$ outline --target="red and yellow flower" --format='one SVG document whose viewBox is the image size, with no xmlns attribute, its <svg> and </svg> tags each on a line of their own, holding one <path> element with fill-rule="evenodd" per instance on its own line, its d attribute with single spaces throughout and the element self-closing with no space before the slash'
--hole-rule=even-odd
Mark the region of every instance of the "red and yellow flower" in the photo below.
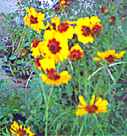
<svg viewBox="0 0 127 136">
<path fill-rule="evenodd" d="M 54 59 L 56 63 L 61 62 L 59 61 L 63 61 L 68 58 L 69 52 L 68 45 L 68 41 L 66 40 L 64 40 L 59 37 L 58 36 L 54 30 L 52 31 L 48 31 L 46 35 L 47 35 L 48 38 L 43 41 L 40 46 L 39 45 L 42 54 L 45 54 L 45 57 L 48 58 Z"/>
<path fill-rule="evenodd" d="M 84 52 L 80 46 L 79 44 L 75 44 L 72 48 L 71 46 L 69 57 L 69 59 L 73 61 L 80 60 L 82 57 L 83 59 L 84 53 Z"/>
<path fill-rule="evenodd" d="M 94 36 L 98 35 L 101 31 L 103 27 L 101 23 L 101 21 L 99 17 L 97 16 L 91 16 L 90 18 L 91 28 L 91 32 L 93 36 Z"/>
<path fill-rule="evenodd" d="M 41 75 L 42 81 L 49 85 L 57 86 L 61 85 L 66 84 L 71 80 L 71 76 L 67 71 L 63 71 L 59 73 L 56 71 L 56 69 L 51 68 L 53 69 L 48 69 L 46 70 L 46 74 L 43 74 Z"/>
<path fill-rule="evenodd" d="M 32 56 L 36 58 L 40 56 L 41 55 L 40 51 L 39 46 L 41 42 L 39 39 L 34 39 L 31 44 L 31 46 Z"/>
<path fill-rule="evenodd" d="M 79 103 L 76 109 L 76 116 L 83 116 L 87 114 L 97 113 L 101 113 L 109 111 L 108 110 L 108 101 L 105 99 L 100 98 L 102 97 L 97 97 L 94 95 L 93 95 L 91 100 L 89 104 L 88 105 L 83 96 L 79 96 Z"/>
<path fill-rule="evenodd" d="M 42 29 L 46 28 L 45 27 L 44 23 L 43 23 L 45 15 L 43 13 L 36 11 L 36 9 L 32 7 L 26 9 L 27 14 L 24 18 L 24 21 L 25 25 L 40 33 Z"/>
<path fill-rule="evenodd" d="M 61 21 L 59 17 L 55 16 L 56 17 L 51 18 L 51 24 L 49 24 L 50 28 L 51 29 L 53 29 L 58 32 L 56 33 L 60 39 L 65 39 L 63 40 L 68 39 L 72 39 L 74 33 L 74 29 L 70 22 L 71 21 L 65 20 L 67 21 Z"/>
<path fill-rule="evenodd" d="M 94 42 L 94 38 L 91 32 L 91 25 L 90 18 L 88 17 L 84 17 L 86 18 L 81 18 L 77 20 L 77 25 L 75 27 L 75 33 L 77 36 L 79 41 L 83 43 L 83 44 L 92 43 Z"/>
<path fill-rule="evenodd" d="M 92 58 L 96 61 L 99 61 L 104 60 L 108 62 L 108 63 L 112 63 L 119 59 L 123 58 L 123 56 L 124 56 L 126 52 L 124 51 L 119 52 L 121 53 L 116 53 L 116 51 L 114 50 L 106 50 L 108 51 L 100 52 L 98 51 L 97 53 L 97 57 Z"/>
<path fill-rule="evenodd" d="M 23 126 L 17 122 L 15 121 L 14 120 L 10 127 L 10 130 L 11 136 L 35 136 L 35 134 L 31 131 L 30 127 L 27 127 Z"/>
<path fill-rule="evenodd" d="M 54 59 L 48 58 L 35 58 L 35 64 L 38 69 L 44 71 L 45 73 L 47 69 L 51 69 L 51 68 L 55 69 L 56 67 L 55 68 L 55 63 Z"/>
</svg>

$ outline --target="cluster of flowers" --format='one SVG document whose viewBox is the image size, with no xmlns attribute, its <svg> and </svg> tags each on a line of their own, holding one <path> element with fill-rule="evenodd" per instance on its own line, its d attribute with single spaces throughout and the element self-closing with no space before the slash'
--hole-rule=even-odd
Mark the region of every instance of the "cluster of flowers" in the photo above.
<svg viewBox="0 0 127 136">
<path fill-rule="evenodd" d="M 57 72 L 56 68 L 56 64 L 68 59 L 72 61 L 78 60 L 82 58 L 84 56 L 84 52 L 82 48 L 80 47 L 79 42 L 84 43 L 82 44 L 92 43 L 95 39 L 102 29 L 102 25 L 100 19 L 96 16 L 80 18 L 78 20 L 74 21 L 64 20 L 66 21 L 61 21 L 59 17 L 54 16 L 56 17 L 51 18 L 49 22 L 44 23 L 44 14 L 35 10 L 33 7 L 27 9 L 27 14 L 24 18 L 24 21 L 26 25 L 30 27 L 34 30 L 40 33 L 44 29 L 43 40 L 38 39 L 34 39 L 31 44 L 32 50 L 32 54 L 35 59 L 36 66 L 45 74 L 42 74 L 42 79 L 46 84 L 53 85 L 57 86 L 63 84 L 67 84 L 70 79 L 71 79 L 71 75 L 67 71 Z M 69 45 L 69 41 L 74 39 L 78 39 L 78 42 L 74 43 L 71 45 Z"/>
<path fill-rule="evenodd" d="M 101 23 L 101 21 L 98 16 L 84 17 L 79 19 L 75 21 L 71 21 L 67 20 L 61 21 L 59 17 L 54 16 L 56 17 L 51 18 L 49 22 L 45 22 L 45 15 L 41 12 L 36 11 L 34 8 L 31 7 L 27 9 L 27 13 L 25 17 L 24 18 L 24 22 L 26 26 L 30 27 L 37 32 L 41 33 L 43 29 L 43 40 L 38 39 L 34 39 L 31 44 L 32 50 L 32 54 L 35 59 L 35 63 L 38 69 L 42 72 L 41 77 L 43 81 L 44 82 L 49 85 L 60 86 L 58 85 L 67 84 L 71 79 L 71 75 L 67 72 L 69 71 L 63 71 L 61 72 L 57 70 L 56 65 L 66 60 L 75 61 L 80 59 L 84 56 L 84 52 L 80 45 L 82 42 L 82 44 L 86 44 L 93 43 L 98 35 L 102 31 L 103 27 Z M 77 116 L 82 116 L 88 113 L 93 113 L 106 112 L 107 110 L 108 105 L 108 101 L 100 97 L 92 96 L 92 98 L 90 102 L 90 104 L 87 104 L 83 96 L 79 96 L 79 105 L 77 106 L 76 113 Z M 122 51 L 119 53 L 112 49 L 103 52 L 97 52 L 97 57 L 92 58 L 97 62 L 102 60 L 105 61 L 110 64 L 123 57 L 126 51 Z M 69 44 L 70 41 L 75 41 L 75 42 L 70 45 Z"/>
</svg>

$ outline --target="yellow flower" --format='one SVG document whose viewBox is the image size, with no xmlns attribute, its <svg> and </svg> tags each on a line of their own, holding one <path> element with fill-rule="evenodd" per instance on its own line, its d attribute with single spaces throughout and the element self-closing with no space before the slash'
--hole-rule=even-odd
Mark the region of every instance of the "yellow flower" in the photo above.
<svg viewBox="0 0 127 136">
<path fill-rule="evenodd" d="M 48 69 L 47 72 L 47 74 L 43 74 L 41 75 L 42 81 L 49 85 L 57 86 L 61 85 L 66 84 L 71 80 L 71 76 L 67 71 L 63 71 L 59 73 L 54 69 Z"/>
<path fill-rule="evenodd" d="M 76 116 L 83 116 L 89 113 L 89 114 L 93 113 L 97 113 L 106 112 L 108 111 L 108 101 L 105 99 L 100 98 L 102 97 L 95 97 L 95 95 L 93 95 L 89 104 L 87 104 L 83 96 L 79 96 L 79 105 L 77 107 L 76 112 Z"/>
<path fill-rule="evenodd" d="M 14 121 L 13 122 L 10 127 L 10 131 L 12 136 L 26 136 L 24 135 L 29 136 L 35 136 L 35 135 L 30 129 L 30 127 L 27 128 L 18 123 L 19 122 Z"/>
<path fill-rule="evenodd" d="M 45 72 L 49 69 L 55 69 L 56 67 L 55 68 L 55 63 L 54 59 L 50 58 L 51 59 L 48 58 L 44 58 L 40 60 L 40 65 L 41 69 Z"/>
<path fill-rule="evenodd" d="M 97 16 L 91 16 L 90 19 L 91 27 L 93 27 L 97 24 L 101 24 L 101 21 L 99 17 Z"/>
<path fill-rule="evenodd" d="M 101 31 L 103 27 L 102 26 L 100 18 L 97 16 L 91 16 L 90 18 L 91 28 L 91 32 L 93 36 L 94 36 L 98 35 Z"/>
<path fill-rule="evenodd" d="M 55 16 L 56 17 L 51 18 L 51 22 L 50 29 L 53 29 L 58 32 L 56 33 L 59 38 L 64 40 L 67 39 L 72 39 L 74 33 L 74 29 L 70 22 L 71 21 L 65 20 L 67 21 L 61 21 L 59 17 Z"/>
<path fill-rule="evenodd" d="M 38 69 L 44 71 L 45 73 L 47 69 L 53 69 L 51 68 L 55 69 L 56 67 L 55 68 L 55 63 L 54 59 L 50 58 L 35 58 L 35 65 Z"/>
<path fill-rule="evenodd" d="M 125 54 L 127 52 L 123 51 L 119 52 L 121 53 L 116 53 L 116 51 L 114 50 L 106 50 L 108 51 L 100 52 L 98 50 L 97 55 L 97 57 L 92 58 L 96 61 L 99 61 L 104 60 L 108 62 L 108 63 L 112 63 L 116 61 L 117 59 L 121 59 Z"/>
<path fill-rule="evenodd" d="M 37 12 L 35 8 L 31 7 L 26 9 L 27 14 L 24 18 L 24 21 L 25 25 L 40 33 L 42 29 L 46 28 L 45 27 L 44 22 L 43 24 L 44 18 L 44 14 L 40 12 Z"/>
<path fill-rule="evenodd" d="M 73 26 L 71 26 L 69 21 L 64 21 L 62 22 L 58 25 L 56 29 L 58 33 L 58 36 L 61 38 L 66 39 L 64 38 L 68 39 L 72 39 L 74 33 L 74 29 Z"/>
<path fill-rule="evenodd" d="M 31 44 L 32 50 L 31 48 L 32 54 L 32 56 L 36 58 L 40 56 L 41 54 L 39 48 L 39 46 L 41 42 L 39 39 L 34 39 Z"/>
<path fill-rule="evenodd" d="M 59 61 L 63 61 L 68 58 L 69 52 L 68 45 L 68 41 L 66 40 L 64 40 L 57 36 L 56 31 L 54 34 L 54 31 L 48 31 L 46 35 L 47 35 L 48 38 L 43 41 L 44 42 L 40 44 L 40 47 L 39 45 L 42 54 L 46 54 L 45 55 L 46 58 L 50 58 L 54 59 L 56 63 L 61 62 Z"/>
<path fill-rule="evenodd" d="M 75 61 L 75 60 L 79 60 L 79 59 L 83 58 L 84 54 L 84 52 L 80 46 L 79 44 L 75 44 L 70 50 L 70 52 L 69 56 L 70 60 Z"/>
<path fill-rule="evenodd" d="M 77 25 L 75 27 L 75 33 L 77 36 L 79 41 L 83 43 L 83 44 L 92 43 L 94 42 L 94 37 L 92 36 L 91 29 L 91 23 L 89 17 L 84 17 L 86 18 L 81 18 L 77 20 Z"/>
</svg>

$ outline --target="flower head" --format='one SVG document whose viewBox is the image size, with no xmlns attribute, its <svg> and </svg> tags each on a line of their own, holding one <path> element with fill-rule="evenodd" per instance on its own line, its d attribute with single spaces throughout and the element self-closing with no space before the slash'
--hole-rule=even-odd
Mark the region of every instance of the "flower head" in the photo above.
<svg viewBox="0 0 127 136">
<path fill-rule="evenodd" d="M 106 61 L 109 63 L 112 63 L 119 59 L 120 59 L 124 56 L 126 52 L 124 51 L 119 52 L 121 53 L 116 53 L 116 51 L 114 50 L 106 50 L 108 51 L 101 52 L 97 52 L 97 57 L 94 57 L 94 60 L 97 61 L 105 60 Z"/>
<path fill-rule="evenodd" d="M 74 61 L 77 60 L 81 59 L 84 55 L 84 52 L 81 47 L 77 44 L 76 44 L 70 49 L 70 53 L 69 56 L 70 60 Z"/>
<path fill-rule="evenodd" d="M 43 21 L 44 21 L 44 14 L 40 12 L 37 12 L 35 8 L 31 7 L 26 9 L 27 14 L 24 18 L 24 21 L 25 25 L 29 27 L 38 32 L 42 32 L 40 31 L 45 28 Z"/>
<path fill-rule="evenodd" d="M 94 41 L 94 37 L 92 36 L 91 29 L 91 23 L 89 17 L 84 17 L 86 18 L 81 18 L 77 20 L 77 24 L 75 28 L 75 34 L 77 34 L 78 38 L 79 41 L 85 44 L 88 43 L 93 43 Z"/>
<path fill-rule="evenodd" d="M 15 121 L 14 120 L 10 127 L 10 131 L 13 136 L 35 136 L 35 134 L 31 131 L 29 127 L 27 128 L 24 126 L 23 126 L 17 122 Z"/>
<path fill-rule="evenodd" d="M 40 55 L 39 45 L 41 41 L 38 39 L 34 39 L 31 44 L 32 50 L 31 48 L 32 54 L 32 56 L 36 58 L 40 56 L 41 54 Z"/>
<path fill-rule="evenodd" d="M 50 32 L 46 32 L 48 33 L 46 34 L 48 38 L 43 41 L 42 46 L 40 46 L 40 49 L 42 54 L 44 53 L 46 58 L 50 58 L 54 59 L 56 63 L 57 63 L 66 59 L 67 59 L 68 55 L 69 55 L 68 42 L 67 40 L 64 40 L 59 37 L 58 36 L 54 31 Z"/>
<path fill-rule="evenodd" d="M 59 37 L 62 39 L 71 39 L 72 38 L 74 33 L 74 29 L 70 22 L 71 21 L 65 20 L 67 21 L 61 21 L 59 17 L 55 16 L 56 17 L 51 18 L 51 26 L 53 27 L 49 27 L 55 30 L 56 31 L 58 32 L 56 33 L 58 36 Z"/>
<path fill-rule="evenodd" d="M 59 73 L 55 70 L 57 69 L 47 69 L 46 74 L 42 74 L 41 79 L 42 77 L 42 81 L 49 85 L 58 86 L 64 84 L 66 84 L 70 81 L 71 77 L 67 71 L 63 71 Z"/>
<path fill-rule="evenodd" d="M 94 36 L 98 35 L 101 31 L 103 27 L 102 26 L 100 18 L 97 16 L 91 16 L 90 18 L 91 28 L 91 32 L 93 36 Z"/>
<path fill-rule="evenodd" d="M 97 97 L 94 95 L 93 95 L 91 100 L 89 104 L 88 105 L 83 96 L 79 96 L 79 103 L 76 110 L 76 116 L 83 116 L 89 113 L 89 114 L 94 113 L 96 113 L 107 112 L 108 108 L 108 101 L 104 99 L 100 98 L 102 97 Z"/>
</svg>

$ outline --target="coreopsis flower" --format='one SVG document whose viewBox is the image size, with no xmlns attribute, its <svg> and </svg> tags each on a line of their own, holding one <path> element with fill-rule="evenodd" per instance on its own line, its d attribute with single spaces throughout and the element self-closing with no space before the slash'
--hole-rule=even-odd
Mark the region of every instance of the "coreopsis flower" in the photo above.
<svg viewBox="0 0 127 136">
<path fill-rule="evenodd" d="M 79 96 L 79 103 L 76 109 L 76 116 L 83 116 L 87 114 L 98 113 L 107 112 L 108 110 L 108 101 L 105 99 L 100 98 L 102 97 L 97 97 L 94 95 L 93 95 L 89 104 L 88 105 L 83 96 Z"/>
<path fill-rule="evenodd" d="M 51 18 L 51 22 L 52 28 L 56 31 L 57 31 L 56 35 L 57 34 L 59 38 L 64 39 L 72 39 L 74 33 L 74 29 L 72 25 L 71 26 L 71 22 L 67 20 L 65 21 L 61 21 L 59 17 L 55 16 L 56 17 Z"/>
<path fill-rule="evenodd" d="M 126 52 L 124 51 L 122 51 L 118 53 L 117 54 L 115 50 L 106 50 L 108 51 L 100 52 L 98 50 L 97 55 L 97 57 L 94 57 L 95 62 L 96 61 L 99 61 L 104 60 L 108 62 L 108 63 L 112 63 L 119 59 L 123 58 L 123 56 L 124 56 Z"/>
<path fill-rule="evenodd" d="M 86 18 L 81 18 L 77 20 L 77 23 L 75 27 L 75 33 L 77 36 L 79 41 L 83 43 L 83 44 L 92 43 L 94 42 L 94 38 L 91 32 L 91 25 L 90 18 L 88 17 L 84 17 Z"/>
<path fill-rule="evenodd" d="M 102 30 L 102 26 L 100 18 L 97 16 L 91 16 L 90 18 L 91 28 L 91 32 L 93 36 L 94 36 L 98 35 L 101 31 Z"/>
<path fill-rule="evenodd" d="M 10 127 L 10 132 L 12 136 L 35 136 L 35 134 L 31 131 L 30 127 L 27 127 L 23 126 L 17 122 L 15 121 L 14 120 Z"/>
<path fill-rule="evenodd" d="M 24 18 L 24 24 L 27 26 L 40 33 L 42 29 L 46 28 L 45 27 L 44 23 L 43 23 L 45 15 L 43 13 L 36 11 L 36 9 L 32 7 L 28 8 L 26 10 L 27 13 L 25 17 Z"/>
<path fill-rule="evenodd" d="M 32 49 L 31 47 L 32 55 L 32 56 L 36 58 L 40 56 L 41 55 L 40 51 L 39 46 L 41 42 L 39 39 L 34 39 L 31 44 Z"/>
<path fill-rule="evenodd" d="M 63 71 L 59 73 L 55 70 L 57 69 L 47 69 L 46 72 L 46 74 L 42 74 L 41 77 L 43 82 L 49 85 L 57 86 L 61 85 L 66 84 L 71 80 L 71 76 L 67 71 Z"/>
<path fill-rule="evenodd" d="M 84 52 L 80 46 L 79 44 L 75 44 L 75 45 L 71 47 L 69 57 L 69 59 L 73 61 L 77 60 L 81 60 L 79 59 L 83 58 L 84 54 Z"/>
<path fill-rule="evenodd" d="M 46 35 L 47 35 L 47 39 L 46 39 L 40 44 L 43 44 L 39 46 L 42 54 L 46 54 L 45 55 L 46 58 L 50 58 L 54 59 L 56 63 L 61 62 L 59 61 L 63 61 L 68 58 L 69 52 L 68 45 L 68 41 L 65 39 L 66 40 L 59 38 L 55 31 L 55 34 L 53 30 L 53 33 L 52 31 L 48 31 Z"/>
</svg>

